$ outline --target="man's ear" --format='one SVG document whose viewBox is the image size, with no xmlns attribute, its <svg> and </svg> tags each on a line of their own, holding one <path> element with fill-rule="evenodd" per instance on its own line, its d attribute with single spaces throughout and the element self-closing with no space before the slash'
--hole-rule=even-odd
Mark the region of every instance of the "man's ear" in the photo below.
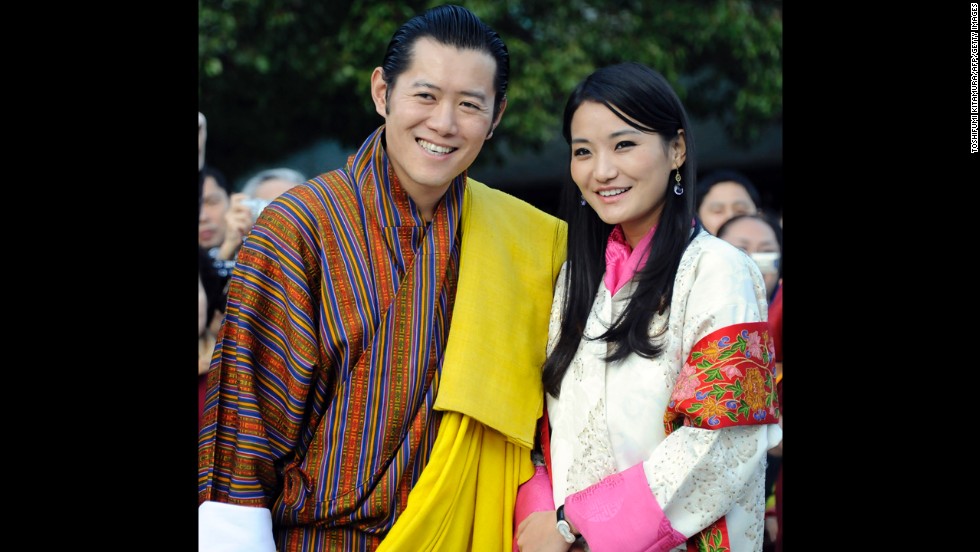
<svg viewBox="0 0 980 552">
<path fill-rule="evenodd" d="M 388 112 L 387 107 L 387 102 L 388 86 L 383 77 L 383 69 L 379 66 L 374 69 L 371 78 L 371 93 L 377 113 L 383 117 L 386 117 Z"/>
<path fill-rule="evenodd" d="M 492 137 L 493 133 L 500 122 L 503 114 L 507 106 L 507 100 L 506 95 L 502 100 L 500 106 L 499 111 L 496 118 L 493 122 L 490 130 L 486 138 L 488 139 Z"/>
</svg>

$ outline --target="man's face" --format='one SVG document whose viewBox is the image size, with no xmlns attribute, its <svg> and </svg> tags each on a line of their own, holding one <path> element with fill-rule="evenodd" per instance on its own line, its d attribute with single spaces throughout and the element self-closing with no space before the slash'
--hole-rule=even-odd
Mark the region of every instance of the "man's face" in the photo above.
<svg viewBox="0 0 980 552">
<path fill-rule="evenodd" d="M 495 96 L 493 84 L 497 63 L 489 53 L 473 50 L 463 50 L 439 43 L 429 38 L 420 38 L 414 43 L 410 66 L 399 76 L 390 91 L 384 82 L 379 67 L 372 77 L 372 91 L 378 113 L 386 118 L 386 151 L 402 188 L 416 201 L 436 200 L 445 193 L 451 180 L 469 167 L 478 155 L 495 122 L 492 116 Z"/>
<path fill-rule="evenodd" d="M 279 178 L 268 178 L 260 183 L 253 194 L 254 198 L 270 202 L 286 191 L 287 191 L 298 184 L 294 182 Z"/>
<path fill-rule="evenodd" d="M 224 239 L 226 225 L 224 216 L 230 206 L 229 197 L 223 188 L 219 186 L 213 177 L 207 176 L 204 182 L 202 206 L 199 219 L 199 245 L 205 249 L 220 246 Z"/>
</svg>

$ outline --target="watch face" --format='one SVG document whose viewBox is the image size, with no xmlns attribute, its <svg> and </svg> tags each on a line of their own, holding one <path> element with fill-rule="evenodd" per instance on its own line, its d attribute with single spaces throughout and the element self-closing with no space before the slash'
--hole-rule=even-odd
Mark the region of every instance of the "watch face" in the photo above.
<svg viewBox="0 0 980 552">
<path fill-rule="evenodd" d="M 576 542 L 576 537 L 572 534 L 569 523 L 565 520 L 561 520 L 557 522 L 557 529 L 565 541 L 570 544 Z"/>
</svg>

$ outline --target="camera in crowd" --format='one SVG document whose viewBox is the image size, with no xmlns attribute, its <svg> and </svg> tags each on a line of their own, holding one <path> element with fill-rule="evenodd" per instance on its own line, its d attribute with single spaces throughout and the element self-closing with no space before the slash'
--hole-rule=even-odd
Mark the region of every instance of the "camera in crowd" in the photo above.
<svg viewBox="0 0 980 552">
<path fill-rule="evenodd" d="M 253 219 L 256 220 L 263 209 L 271 203 L 271 201 L 258 198 L 249 198 L 242 200 L 242 203 L 249 208 Z"/>
</svg>

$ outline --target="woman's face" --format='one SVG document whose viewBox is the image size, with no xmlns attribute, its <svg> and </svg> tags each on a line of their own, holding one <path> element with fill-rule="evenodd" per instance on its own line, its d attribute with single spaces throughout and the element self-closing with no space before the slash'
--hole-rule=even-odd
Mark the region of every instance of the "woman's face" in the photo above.
<svg viewBox="0 0 980 552">
<path fill-rule="evenodd" d="M 699 216 L 705 229 L 712 234 L 716 234 L 719 227 L 725 222 L 736 215 L 747 214 L 756 214 L 757 208 L 746 190 L 741 184 L 731 181 L 724 181 L 713 185 L 703 199 L 698 211 Z"/>
<path fill-rule="evenodd" d="M 570 173 L 583 197 L 605 223 L 621 225 L 628 242 L 633 246 L 659 221 L 665 203 L 669 176 L 672 170 L 684 163 L 686 152 L 683 134 L 668 146 L 659 134 L 641 132 L 623 121 L 604 105 L 593 101 L 585 101 L 574 113 L 571 122 L 571 150 Z"/>
<path fill-rule="evenodd" d="M 780 250 L 776 235 L 771 226 L 765 222 L 756 218 L 742 218 L 727 225 L 723 234 L 719 237 L 748 253 L 760 266 L 765 282 L 768 295 L 772 294 L 778 281 L 778 267 Z M 775 257 L 775 265 L 768 257 Z M 765 259 L 771 261 L 763 263 L 759 261 Z"/>
</svg>

